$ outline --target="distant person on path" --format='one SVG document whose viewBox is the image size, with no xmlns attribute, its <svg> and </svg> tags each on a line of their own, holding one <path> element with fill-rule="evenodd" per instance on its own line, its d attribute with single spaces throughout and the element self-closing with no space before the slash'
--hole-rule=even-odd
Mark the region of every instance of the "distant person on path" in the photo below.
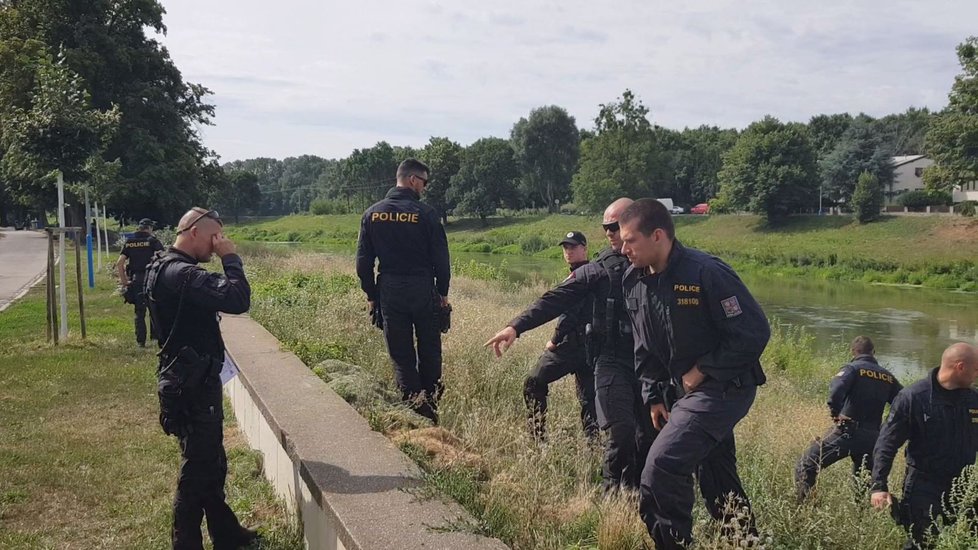
<svg viewBox="0 0 978 550">
<path fill-rule="evenodd" d="M 598 434 L 595 406 L 595 390 L 593 365 L 589 362 L 586 346 L 586 326 L 591 321 L 592 303 L 587 299 L 561 315 L 558 319 L 552 338 L 547 341 L 545 351 L 526 379 L 524 385 L 524 399 L 528 409 L 531 434 L 540 441 L 546 440 L 546 417 L 550 384 L 570 374 L 575 376 L 578 398 L 581 408 L 581 421 L 585 434 L 593 440 Z M 572 272 L 578 268 L 589 263 L 586 237 L 581 232 L 572 231 L 560 242 L 564 258 Z"/>
<path fill-rule="evenodd" d="M 890 371 L 880 366 L 874 355 L 875 350 L 872 340 L 865 336 L 858 336 L 852 342 L 850 348 L 852 360 L 835 375 L 830 384 L 828 405 L 830 415 L 835 425 L 826 435 L 813 441 L 798 463 L 795 477 L 798 499 L 803 502 L 810 493 L 821 470 L 847 457 L 851 458 L 854 480 L 858 481 L 860 472 L 863 468 L 871 472 L 873 468 L 873 452 L 879 433 L 884 408 L 887 403 L 892 403 L 902 386 Z"/>
<path fill-rule="evenodd" d="M 134 318 L 136 342 L 141 347 L 145 347 L 147 337 L 146 320 L 146 301 L 143 287 L 144 287 L 146 269 L 156 252 L 164 249 L 163 245 L 152 233 L 154 222 L 147 218 L 143 218 L 138 223 L 136 232 L 126 240 L 116 264 L 120 284 L 125 288 L 123 296 L 126 302 L 134 305 Z M 158 337 L 151 317 L 150 322 L 150 337 L 154 339 Z"/>
<path fill-rule="evenodd" d="M 633 202 L 630 198 L 620 198 L 609 205 L 604 212 L 602 225 L 610 246 L 600 252 L 595 260 L 573 271 L 569 277 L 539 298 L 484 345 L 492 347 L 498 358 L 520 335 L 581 306 L 585 301 L 592 301 L 592 307 L 587 345 L 594 362 L 596 412 L 600 430 L 607 435 L 603 468 L 603 484 L 606 492 L 615 492 L 621 489 L 637 489 L 642 465 L 652 439 L 652 428 L 648 410 L 642 402 L 641 385 L 635 371 L 632 327 L 623 294 L 622 279 L 629 264 L 621 249 L 619 215 Z"/>
<path fill-rule="evenodd" d="M 903 549 L 929 548 L 928 536 L 935 536 L 938 530 L 934 522 L 940 519 L 946 524 L 954 519 L 955 510 L 948 499 L 953 481 L 965 467 L 974 464 L 978 447 L 978 394 L 973 387 L 978 376 L 978 351 L 967 343 L 957 343 L 946 348 L 942 355 L 940 366 L 932 370 L 927 376 L 899 392 L 890 409 L 889 415 L 876 443 L 871 504 L 878 509 L 893 506 L 892 514 L 908 531 L 909 537 Z M 888 479 L 896 452 L 906 442 L 906 473 L 901 501 L 897 502 L 889 492 Z"/>
<path fill-rule="evenodd" d="M 150 311 L 160 331 L 159 378 L 160 422 L 165 434 L 178 436 L 181 452 L 181 465 L 173 506 L 172 544 L 174 549 L 202 549 L 201 519 L 206 515 L 208 530 L 215 549 L 232 549 L 247 546 L 258 538 L 257 532 L 243 527 L 225 500 L 224 488 L 227 474 L 227 458 L 223 444 L 223 406 L 220 374 L 224 361 L 225 348 L 219 325 L 219 313 L 243 314 L 250 308 L 250 288 L 233 242 L 224 237 L 220 217 L 216 211 L 195 207 L 184 215 L 178 224 L 176 241 L 166 252 L 157 256 L 147 270 L 146 289 Z M 199 262 L 209 262 L 214 254 L 221 258 L 224 273 L 211 272 L 201 267 Z"/>
<path fill-rule="evenodd" d="M 428 183 L 429 168 L 416 159 L 406 159 L 398 165 L 395 187 L 388 192 L 385 198 L 369 207 L 362 216 L 356 259 L 357 274 L 372 313 L 379 307 L 389 354 L 394 364 L 395 376 L 402 398 L 415 412 L 438 423 L 438 401 L 443 391 L 442 376 L 441 321 L 443 311 L 449 308 L 450 260 L 446 235 L 437 210 L 419 200 Z M 375 278 L 375 263 L 378 259 L 379 264 Z"/>
<path fill-rule="evenodd" d="M 640 486 L 640 514 L 658 549 L 684 548 L 692 542 L 693 473 L 697 473 L 704 496 L 713 495 L 725 501 L 706 503 L 712 514 L 724 514 L 728 498 L 736 505 L 729 518 L 721 517 L 725 528 L 731 520 L 754 536 L 753 515 L 737 471 L 734 427 L 749 411 L 759 386 L 766 381 L 759 359 L 769 339 L 770 329 L 764 312 L 732 268 L 713 256 L 682 245 L 676 238 L 672 217 L 661 201 L 640 198 L 621 214 L 620 221 L 622 248 L 632 265 L 625 278 L 625 296 L 636 331 L 636 340 L 648 337 L 643 356 L 636 357 L 653 423 L 659 431 L 647 455 Z M 663 383 L 674 388 L 680 398 L 668 409 L 662 393 Z M 734 518 L 741 509 L 748 511 L 743 522 Z"/>
</svg>

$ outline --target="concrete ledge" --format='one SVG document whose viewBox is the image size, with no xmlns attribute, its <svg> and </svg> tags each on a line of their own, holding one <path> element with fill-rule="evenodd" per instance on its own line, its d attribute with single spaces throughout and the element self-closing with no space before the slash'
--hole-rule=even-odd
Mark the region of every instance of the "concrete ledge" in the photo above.
<svg viewBox="0 0 978 550">
<path fill-rule="evenodd" d="M 248 317 L 225 315 L 221 326 L 228 352 L 240 373 L 225 385 L 241 429 L 252 447 L 264 453 L 264 471 L 276 490 L 301 517 L 307 548 L 324 549 L 502 549 L 507 547 L 496 539 L 442 530 L 451 524 L 472 519 L 458 504 L 433 500 L 419 501 L 409 490 L 421 484 L 419 467 L 382 435 L 371 430 L 366 420 L 334 392 L 293 354 L 282 350 L 277 339 Z"/>
</svg>

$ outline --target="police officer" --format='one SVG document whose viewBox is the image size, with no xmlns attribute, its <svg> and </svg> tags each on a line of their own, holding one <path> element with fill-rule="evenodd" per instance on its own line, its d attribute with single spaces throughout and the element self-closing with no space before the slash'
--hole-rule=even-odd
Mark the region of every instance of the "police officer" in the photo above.
<svg viewBox="0 0 978 550">
<path fill-rule="evenodd" d="M 216 549 L 229 549 L 247 546 L 257 538 L 257 532 L 243 528 L 225 500 L 224 488 L 227 472 L 227 459 L 223 443 L 222 387 L 220 373 L 224 360 L 224 346 L 219 325 L 219 313 L 245 313 L 250 307 L 250 288 L 234 244 L 223 236 L 222 223 L 216 211 L 195 207 L 181 218 L 175 243 L 164 253 L 158 254 L 147 270 L 146 283 L 150 311 L 160 331 L 159 377 L 160 422 L 166 434 L 178 436 L 182 460 L 173 506 L 172 544 L 174 549 L 202 549 L 201 520 L 206 514 L 208 531 Z M 210 261 L 214 253 L 221 258 L 225 274 L 207 271 L 198 264 Z"/>
<path fill-rule="evenodd" d="M 146 269 L 148 265 L 157 251 L 163 250 L 163 245 L 152 233 L 154 222 L 146 217 L 138 222 L 137 231 L 130 237 L 126 239 L 116 266 L 120 283 L 125 289 L 123 296 L 126 301 L 134 305 L 135 311 L 134 321 L 135 325 L 135 333 L 137 344 L 141 347 L 145 346 L 147 335 L 145 316 L 146 312 L 146 301 L 143 291 Z M 156 331 L 151 317 L 150 322 L 150 338 L 157 338 Z"/>
<path fill-rule="evenodd" d="M 692 541 L 693 473 L 698 471 L 702 494 L 734 499 L 736 508 L 750 508 L 737 472 L 733 428 L 746 415 L 755 398 L 756 387 L 766 381 L 759 360 L 771 333 L 762 309 L 732 269 L 717 258 L 686 247 L 676 240 L 670 212 L 656 199 L 640 199 L 623 212 L 620 218 L 622 249 L 633 265 L 625 281 L 628 307 L 633 313 L 637 338 L 651 338 L 642 348 L 646 354 L 637 358 L 653 423 L 659 432 L 647 456 L 640 487 L 640 513 L 658 549 L 682 548 Z M 679 398 L 668 411 L 663 400 L 662 383 L 675 388 Z M 729 508 L 724 504 L 706 499 L 713 516 Z M 753 531 L 753 516 L 748 513 L 747 530 Z"/>
<path fill-rule="evenodd" d="M 940 367 L 932 370 L 929 375 L 899 392 L 891 406 L 888 418 L 876 442 L 871 503 L 877 509 L 893 506 L 892 515 L 907 529 L 910 536 L 904 549 L 929 547 L 928 536 L 937 535 L 936 519 L 941 518 L 946 523 L 953 520 L 955 511 L 948 499 L 953 480 L 965 467 L 974 463 L 978 449 L 978 395 L 972 387 L 978 377 L 978 351 L 969 344 L 957 343 L 950 346 L 943 352 Z M 888 478 L 897 451 L 906 442 L 906 471 L 901 502 L 897 503 L 889 493 Z"/>
<path fill-rule="evenodd" d="M 429 170 L 426 165 L 414 159 L 406 159 L 399 165 L 396 175 L 396 186 L 388 192 L 385 198 L 369 207 L 362 217 L 356 263 L 358 276 L 372 312 L 379 303 L 383 321 L 383 329 L 389 353 L 394 364 L 396 381 L 405 402 L 417 413 L 438 423 L 437 403 L 443 390 L 440 312 L 449 306 L 450 261 L 446 236 L 438 211 L 419 200 L 428 183 Z M 378 276 L 375 280 L 374 261 L 379 259 Z M 417 338 L 417 352 L 413 343 Z"/>
<path fill-rule="evenodd" d="M 587 344 L 594 360 L 595 376 L 596 411 L 600 429 L 607 435 L 603 468 L 603 482 L 606 491 L 614 491 L 622 487 L 637 489 L 641 466 L 653 436 L 648 411 L 642 403 L 641 388 L 634 366 L 634 355 L 631 323 L 626 312 L 621 281 L 629 262 L 621 253 L 618 217 L 631 203 L 631 199 L 623 198 L 615 201 L 605 209 L 602 225 L 611 246 L 600 252 L 596 259 L 572 272 L 568 278 L 545 294 L 487 342 L 499 357 L 523 333 L 541 325 L 576 307 L 589 298 L 593 299 L 591 326 Z"/>
<path fill-rule="evenodd" d="M 874 355 L 874 346 L 872 340 L 865 336 L 857 336 L 850 346 L 852 361 L 844 366 L 831 380 L 828 404 L 830 415 L 835 425 L 824 437 L 815 439 L 801 458 L 796 468 L 795 480 L 799 502 L 805 500 L 809 494 L 821 469 L 847 457 L 851 458 L 853 475 L 856 480 L 862 467 L 872 472 L 873 464 L 873 451 L 879 432 L 884 406 L 892 402 L 902 386 L 892 373 L 879 365 Z"/>
<path fill-rule="evenodd" d="M 524 385 L 524 399 L 528 409 L 531 432 L 537 440 L 544 440 L 546 436 L 545 425 L 549 384 L 571 374 L 575 375 L 578 399 L 581 407 L 581 421 L 585 434 L 592 439 L 597 436 L 598 428 L 595 409 L 594 371 L 588 359 L 585 343 L 587 324 L 590 320 L 592 305 L 590 298 L 558 317 L 553 337 L 546 342 L 546 350 L 526 379 Z M 587 240 L 583 233 L 572 230 L 560 243 L 565 261 L 569 264 L 571 272 L 588 263 Z"/>
</svg>

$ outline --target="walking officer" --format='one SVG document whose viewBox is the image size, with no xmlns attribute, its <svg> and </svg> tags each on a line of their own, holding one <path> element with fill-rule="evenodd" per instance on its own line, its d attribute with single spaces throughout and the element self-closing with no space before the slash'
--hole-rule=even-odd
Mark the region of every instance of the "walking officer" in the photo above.
<svg viewBox="0 0 978 550">
<path fill-rule="evenodd" d="M 723 498 L 725 502 L 706 502 L 714 515 L 728 509 L 726 501 L 732 498 L 737 509 L 747 508 L 749 518 L 744 527 L 753 532 L 753 516 L 737 472 L 733 428 L 746 415 L 755 398 L 756 387 L 766 381 L 759 360 L 771 333 L 762 309 L 732 269 L 717 258 L 686 247 L 676 240 L 670 212 L 656 199 L 640 199 L 623 212 L 620 218 L 622 249 L 633 265 L 626 279 L 627 305 L 635 322 L 636 338 L 651 338 L 643 348 L 647 354 L 638 358 L 646 397 L 655 427 L 660 429 L 648 453 L 641 479 L 639 512 L 658 549 L 685 548 L 692 539 L 693 473 L 699 473 L 702 494 Z M 662 390 L 664 385 L 675 388 L 679 398 L 668 411 Z"/>
<path fill-rule="evenodd" d="M 247 546 L 257 538 L 257 532 L 242 527 L 225 500 L 224 488 L 227 472 L 227 459 L 223 443 L 223 421 L 221 372 L 225 348 L 219 325 L 219 313 L 244 314 L 250 307 L 250 288 L 233 243 L 222 235 L 222 223 L 216 211 L 195 207 L 181 218 L 174 245 L 156 257 L 149 267 L 146 278 L 146 289 L 150 311 L 160 331 L 158 386 L 161 426 L 166 434 L 178 436 L 181 452 L 181 465 L 173 506 L 172 544 L 174 549 L 202 549 L 201 520 L 206 514 L 208 530 L 215 549 L 232 549 Z M 214 254 L 221 258 L 224 274 L 212 272 L 201 267 L 198 263 L 209 262 Z"/>
<path fill-rule="evenodd" d="M 899 392 L 891 406 L 888 418 L 879 435 L 874 454 L 871 503 L 877 509 L 893 506 L 892 515 L 908 530 L 909 538 L 903 548 L 927 548 L 932 544 L 927 538 L 937 535 L 936 521 L 941 518 L 945 525 L 954 520 L 956 511 L 948 498 L 954 480 L 966 466 L 974 464 L 978 447 L 978 394 L 972 386 L 978 378 L 978 351 L 967 343 L 955 343 L 943 351 L 940 367 L 932 370 L 927 376 Z M 896 452 L 906 442 L 906 471 L 901 502 L 897 503 L 889 493 L 888 479 Z"/>
<path fill-rule="evenodd" d="M 449 307 L 450 260 L 446 236 L 438 211 L 419 200 L 427 185 L 430 170 L 426 165 L 414 159 L 406 159 L 399 165 L 396 175 L 396 186 L 388 192 L 385 198 L 369 207 L 362 217 L 357 252 L 356 267 L 362 290 L 366 293 L 369 307 L 373 312 L 379 304 L 388 351 L 394 364 L 396 381 L 403 399 L 413 410 L 438 424 L 437 404 L 442 392 L 441 311 Z M 375 260 L 379 260 L 378 275 L 375 279 Z"/>
<path fill-rule="evenodd" d="M 879 433 L 884 406 L 891 402 L 903 387 L 890 371 L 880 366 L 874 355 L 874 345 L 869 337 L 857 336 L 850 346 L 852 361 L 844 366 L 831 380 L 828 404 L 830 415 L 835 425 L 824 437 L 815 439 L 801 458 L 796 469 L 795 480 L 799 502 L 805 500 L 812 489 L 821 470 L 847 457 L 851 458 L 854 481 L 858 481 L 860 471 L 864 468 L 871 472 L 873 467 L 873 452 Z"/>
<path fill-rule="evenodd" d="M 593 367 L 588 359 L 585 342 L 586 329 L 593 306 L 590 297 L 558 317 L 553 336 L 546 344 L 546 349 L 524 382 L 524 399 L 528 409 L 531 432 L 538 440 L 546 439 L 546 413 L 548 405 L 549 384 L 571 374 L 575 376 L 578 398 L 581 408 L 581 422 L 585 434 L 592 439 L 597 436 L 598 428 L 595 409 L 595 391 Z M 569 264 L 571 272 L 588 263 L 587 240 L 583 233 L 572 230 L 560 243 L 565 261 Z"/>
<path fill-rule="evenodd" d="M 567 279 L 546 293 L 487 342 L 485 346 L 492 346 L 497 356 L 509 348 L 520 334 L 537 327 L 576 307 L 588 299 L 593 299 L 591 322 L 587 345 L 594 360 L 596 408 L 599 427 L 607 436 L 603 468 L 603 481 L 606 492 L 623 488 L 637 488 L 642 464 L 652 438 L 652 429 L 648 411 L 642 403 L 641 388 L 634 366 L 634 354 L 631 322 L 626 312 L 622 289 L 622 278 L 628 265 L 627 259 L 621 253 L 618 216 L 632 203 L 631 199 L 623 198 L 614 201 L 605 211 L 602 224 L 610 246 L 600 252 L 596 260 L 573 271 Z"/>
<path fill-rule="evenodd" d="M 146 217 L 138 222 L 137 231 L 130 237 L 126 239 L 116 266 L 120 283 L 125 289 L 123 296 L 126 302 L 134 305 L 135 313 L 134 319 L 136 340 L 139 347 L 144 347 L 147 339 L 146 319 L 146 301 L 143 289 L 145 280 L 146 269 L 156 252 L 163 250 L 163 245 L 152 233 L 154 222 Z M 151 316 L 150 321 L 150 337 L 154 339 L 158 338 Z"/>
</svg>

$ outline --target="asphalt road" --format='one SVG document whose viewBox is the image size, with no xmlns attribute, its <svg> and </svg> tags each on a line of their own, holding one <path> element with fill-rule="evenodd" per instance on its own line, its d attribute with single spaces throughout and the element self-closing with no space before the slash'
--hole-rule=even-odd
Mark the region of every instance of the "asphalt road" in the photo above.
<svg viewBox="0 0 978 550">
<path fill-rule="evenodd" d="M 0 231 L 0 311 L 2 311 L 23 294 L 43 273 L 46 267 L 47 241 L 46 233 L 25 230 L 17 231 L 3 227 Z"/>
</svg>

